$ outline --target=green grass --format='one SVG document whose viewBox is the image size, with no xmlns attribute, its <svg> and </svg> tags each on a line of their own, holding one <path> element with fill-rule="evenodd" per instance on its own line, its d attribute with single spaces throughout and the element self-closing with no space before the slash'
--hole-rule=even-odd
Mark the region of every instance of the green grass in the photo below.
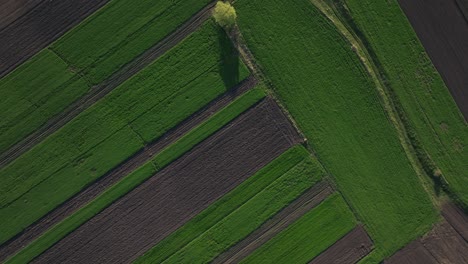
<svg viewBox="0 0 468 264">
<path fill-rule="evenodd" d="M 315 184 L 324 176 L 324 172 L 320 164 L 308 154 L 304 147 L 298 146 L 289 150 L 256 173 L 232 191 L 210 206 L 182 227 L 162 241 L 138 259 L 135 263 L 203 263 L 208 262 L 259 227 L 264 222 L 297 197 L 304 191 Z"/>
<path fill-rule="evenodd" d="M 2 96 L 0 103 L 0 111 L 2 114 L 0 120 L 0 153 L 5 151 L 14 144 L 34 131 L 42 125 L 49 119 L 62 111 L 68 105 L 88 91 L 88 84 L 69 70 L 68 65 L 59 58 L 53 53 L 46 49 L 39 53 L 27 62 L 22 65 L 10 74 L 0 80 L 0 92 Z"/>
<path fill-rule="evenodd" d="M 187 151 L 214 133 L 264 97 L 265 93 L 261 89 L 257 88 L 247 92 L 204 122 L 158 154 L 150 161 L 133 172 L 114 185 L 88 204 L 50 229 L 45 233 L 11 258 L 7 263 L 24 263 L 28 262 L 93 217 L 115 201 L 129 192 L 156 173 L 157 168 L 161 168 L 181 156 Z M 293 151 L 282 159 L 292 161 L 303 159 L 304 151 L 298 149 Z M 160 160 L 165 160 L 166 164 L 155 164 Z M 289 169 L 285 165 L 283 169 Z"/>
<path fill-rule="evenodd" d="M 55 133 L 0 171 L 0 222 L 5 223 L 0 226 L 0 243 L 11 237 L 81 189 L 95 180 L 143 147 L 145 143 L 156 139 L 169 129 L 227 90 L 233 81 L 226 82 L 226 71 L 236 75 L 235 80 L 241 80 L 249 74 L 246 68 L 241 62 L 233 65 L 236 69 L 225 70 L 226 50 L 233 50 L 228 44 L 227 37 L 214 23 L 210 21 L 176 48 L 171 51 L 130 79 L 92 107 L 88 109 Z"/>
<path fill-rule="evenodd" d="M 401 106 L 400 111 L 404 113 L 413 132 L 423 149 L 442 172 L 450 187 L 468 207 L 468 152 L 466 148 L 468 144 L 468 128 L 463 118 L 441 78 L 433 66 L 405 16 L 396 1 L 349 0 L 347 2 L 354 20 L 370 44 L 370 48 L 374 51 L 389 84 Z M 436 169 L 426 165 L 429 170 Z"/>
<path fill-rule="evenodd" d="M 238 0 L 236 4 L 240 29 L 255 57 L 274 87 L 275 91 L 309 141 L 310 147 L 316 151 L 319 159 L 333 176 L 340 190 L 355 210 L 359 218 L 365 225 L 375 242 L 377 255 L 381 257 L 389 255 L 429 229 L 437 219 L 437 214 L 410 164 L 398 139 L 395 128 L 390 123 L 381 105 L 376 89 L 349 45 L 329 21 L 325 19 L 308 0 L 278 1 Z"/>
<path fill-rule="evenodd" d="M 207 0 L 139 0 L 137 4 L 131 0 L 113 0 L 82 23 L 70 31 L 63 37 L 52 45 L 52 49 L 63 56 L 75 69 L 83 71 L 85 77 L 94 84 L 99 83 L 114 72 L 172 32 L 185 21 L 211 1 Z"/>
<path fill-rule="evenodd" d="M 307 263 L 318 255 L 351 230 L 356 225 L 356 221 L 352 213 L 340 195 L 334 194 L 319 205 L 310 211 L 247 257 L 240 263 Z"/>
</svg>

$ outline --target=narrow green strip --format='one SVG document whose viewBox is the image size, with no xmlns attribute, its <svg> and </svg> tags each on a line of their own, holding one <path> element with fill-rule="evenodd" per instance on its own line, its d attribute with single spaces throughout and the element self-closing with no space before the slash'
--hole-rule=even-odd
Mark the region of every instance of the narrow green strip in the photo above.
<svg viewBox="0 0 468 264">
<path fill-rule="evenodd" d="M 247 92 L 240 97 L 184 136 L 179 140 L 165 149 L 150 161 L 124 178 L 95 199 L 72 215 L 60 222 L 8 260 L 6 263 L 27 263 L 53 245 L 107 207 L 113 202 L 126 194 L 153 175 L 156 171 L 153 165 L 154 161 L 162 161 L 157 167 L 163 167 L 182 155 L 197 144 L 221 128 L 247 109 L 266 96 L 260 88 L 256 88 Z"/>
</svg>

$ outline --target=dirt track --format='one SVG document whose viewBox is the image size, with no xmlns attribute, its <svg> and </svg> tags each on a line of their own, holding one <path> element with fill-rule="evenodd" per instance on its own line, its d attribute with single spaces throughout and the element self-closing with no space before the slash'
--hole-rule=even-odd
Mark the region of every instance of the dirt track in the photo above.
<svg viewBox="0 0 468 264">
<path fill-rule="evenodd" d="M 266 242 L 272 238 L 290 225 L 321 202 L 333 192 L 333 190 L 327 181 L 322 181 L 311 188 L 269 220 L 266 222 L 255 231 L 224 253 L 218 256 L 212 263 L 238 263 Z"/>
<path fill-rule="evenodd" d="M 314 259 L 309 263 L 314 264 L 352 264 L 356 263 L 365 256 L 370 253 L 373 247 L 373 243 L 365 230 L 362 226 L 358 226 Z"/>
<path fill-rule="evenodd" d="M 90 92 L 73 103 L 58 115 L 51 119 L 36 131 L 29 135 L 21 141 L 14 145 L 8 150 L 0 155 L 0 169 L 30 149 L 60 128 L 89 107 L 101 99 L 129 78 L 147 66 L 186 37 L 195 31 L 210 17 L 213 4 L 210 4 L 196 14 L 171 34 L 118 71 L 101 84 L 92 88 Z"/>
<path fill-rule="evenodd" d="M 32 9 L 37 5 L 46 0 L 2 0 L 0 3 L 0 31 L 14 21 Z"/>
<path fill-rule="evenodd" d="M 48 1 L 43 1 L 28 12 L 11 23 L 0 31 L 0 77 L 2 77 L 12 70 L 17 66 L 31 57 L 39 51 L 47 46 L 63 34 L 109 1 L 110 0 L 50 0 Z"/>
<path fill-rule="evenodd" d="M 445 219 L 434 227 L 430 232 L 421 238 L 414 241 L 384 262 L 386 264 L 404 264 L 409 263 L 422 264 L 455 263 L 459 264 L 468 263 L 468 241 L 461 236 L 465 231 L 465 235 L 468 228 L 467 216 L 462 214 L 453 204 L 448 204 L 443 207 L 442 213 Z"/>
<path fill-rule="evenodd" d="M 231 90 L 214 100 L 208 105 L 169 131 L 159 139 L 147 145 L 140 151 L 132 157 L 122 163 L 74 196 L 46 215 L 38 221 L 10 240 L 0 246 L 0 262 L 4 261 L 7 257 L 13 254 L 31 242 L 53 226 L 92 200 L 109 187 L 117 182 L 132 171 L 144 164 L 154 155 L 172 143 L 202 122 L 227 105 L 246 91 L 254 87 L 257 82 L 254 77 L 249 77 Z"/>
<path fill-rule="evenodd" d="M 232 189 L 294 144 L 300 142 L 301 138 L 272 99 L 265 99 L 256 106 L 240 116 L 221 130 L 200 144 L 191 151 L 155 175 L 63 239 L 36 259 L 34 263 L 127 263 L 139 256 L 192 218 L 216 200 Z"/>
<path fill-rule="evenodd" d="M 458 6 L 456 0 L 399 0 L 398 2 L 407 16 L 433 63 L 443 78 L 465 119 L 468 120 L 468 23 Z"/>
</svg>

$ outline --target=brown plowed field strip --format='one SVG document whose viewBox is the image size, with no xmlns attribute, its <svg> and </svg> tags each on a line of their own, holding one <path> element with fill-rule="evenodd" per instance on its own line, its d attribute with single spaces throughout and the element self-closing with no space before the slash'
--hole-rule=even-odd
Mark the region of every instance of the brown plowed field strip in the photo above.
<svg viewBox="0 0 468 264">
<path fill-rule="evenodd" d="M 50 120 L 40 128 L 13 146 L 7 151 L 0 155 L 0 168 L 6 165 L 30 149 L 63 126 L 89 107 L 101 99 L 129 78 L 147 66 L 181 41 L 186 37 L 198 29 L 210 16 L 213 4 L 210 4 L 191 18 L 175 31 L 171 34 L 138 57 L 133 61 L 115 73 L 109 78 L 101 84 L 93 87 L 89 93 L 79 99 L 69 106 L 61 113 Z"/>
<path fill-rule="evenodd" d="M 46 0 L 2 0 L 0 3 L 0 31 L 14 21 L 32 9 L 37 5 Z"/>
<path fill-rule="evenodd" d="M 412 25 L 433 63 L 442 76 L 460 110 L 467 121 L 468 119 L 468 23 L 458 6 L 456 0 L 398 0 L 399 3 Z"/>
<path fill-rule="evenodd" d="M 32 9 L 26 14 L 17 19 L 4 28 L 0 30 L 0 77 L 2 77 L 19 65 L 47 46 L 63 34 L 109 1 L 109 0 L 51 0 L 43 1 Z"/>
<path fill-rule="evenodd" d="M 439 264 L 435 258 L 431 254 L 424 246 L 420 241 L 421 240 L 416 240 L 407 245 L 407 246 L 399 251 L 390 258 L 383 263 L 385 264 Z"/>
<path fill-rule="evenodd" d="M 447 221 L 447 222 L 451 224 L 456 231 L 464 238 L 464 240 L 468 242 L 468 216 L 465 214 L 457 207 L 453 204 L 449 203 L 444 206 L 442 210 L 442 214 Z"/>
<path fill-rule="evenodd" d="M 217 257 L 212 263 L 238 263 L 253 252 L 262 245 L 268 241 L 313 208 L 322 202 L 328 196 L 333 193 L 333 190 L 327 181 L 322 181 L 309 189 L 297 199 L 282 210 L 272 218 L 265 223 L 255 231 L 224 253 Z"/>
<path fill-rule="evenodd" d="M 352 264 L 357 263 L 361 259 L 371 252 L 373 245 L 372 241 L 365 230 L 362 226 L 358 226 L 351 231 L 314 259 L 309 264 Z"/>
<path fill-rule="evenodd" d="M 50 228 L 64 219 L 83 206 L 90 202 L 105 190 L 120 180 L 134 170 L 149 161 L 153 155 L 158 153 L 163 149 L 174 142 L 195 127 L 221 109 L 226 106 L 236 98 L 246 91 L 255 86 L 257 82 L 254 77 L 249 77 L 237 86 L 213 101 L 208 105 L 169 131 L 159 139 L 147 145 L 140 151 L 132 157 L 122 163 L 74 196 L 65 202 L 35 223 L 7 242 L 0 246 L 0 262 L 4 261 L 7 257 L 12 255 L 41 235 Z"/>
<path fill-rule="evenodd" d="M 260 169 L 293 145 L 300 142 L 301 138 L 277 105 L 272 99 L 267 98 L 237 118 L 182 157 L 177 160 L 110 206 L 66 237 L 32 262 L 39 263 L 128 263 L 156 244 Z"/>
<path fill-rule="evenodd" d="M 468 263 L 468 242 L 461 234 L 466 233 L 468 227 L 467 216 L 452 204 L 448 204 L 443 207 L 442 213 L 445 219 L 434 227 L 430 232 L 421 238 L 411 243 L 383 263 L 387 264 L 414 263 L 418 264 L 435 263 L 451 263 L 464 264 Z"/>
</svg>

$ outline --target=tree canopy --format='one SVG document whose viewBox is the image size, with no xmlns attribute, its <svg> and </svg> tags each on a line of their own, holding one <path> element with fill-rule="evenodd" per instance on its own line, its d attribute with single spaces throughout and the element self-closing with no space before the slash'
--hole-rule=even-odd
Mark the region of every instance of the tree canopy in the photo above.
<svg viewBox="0 0 468 264">
<path fill-rule="evenodd" d="M 237 15 L 235 10 L 233 6 L 228 2 L 218 1 L 214 9 L 213 14 L 214 17 L 217 23 L 224 28 L 228 29 L 232 28 L 235 24 Z"/>
</svg>

